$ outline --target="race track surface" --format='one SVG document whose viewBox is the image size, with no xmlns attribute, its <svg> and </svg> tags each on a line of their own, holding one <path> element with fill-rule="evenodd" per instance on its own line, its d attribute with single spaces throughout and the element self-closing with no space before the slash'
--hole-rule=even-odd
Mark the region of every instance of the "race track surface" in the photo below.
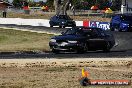
<svg viewBox="0 0 132 88">
<path fill-rule="evenodd" d="M 14 59 L 18 58 L 25 59 L 23 58 L 27 59 L 25 58 L 31 59 L 35 58 L 35 59 L 39 58 L 48 59 L 52 58 L 53 59 L 57 59 L 55 58 L 62 59 L 67 58 L 72 59 L 77 58 L 75 59 L 84 58 L 131 58 L 132 56 L 132 51 L 112 51 L 108 53 L 105 53 L 101 51 L 97 51 L 95 52 L 88 52 L 83 54 L 67 53 L 55 54 L 51 52 L 15 52 L 5 53 L 7 52 L 0 53 L 0 59 Z"/>
<path fill-rule="evenodd" d="M 114 36 L 116 41 L 116 45 L 112 48 L 111 52 L 107 53 L 103 53 L 102 51 L 92 52 L 88 52 L 84 54 L 77 54 L 71 53 L 73 54 L 68 53 L 54 54 L 53 53 L 49 51 L 50 52 L 9 52 L 11 53 L 1 52 L 0 55 L 0 59 L 9 58 L 7 59 L 20 58 L 60 58 L 58 59 L 65 58 L 72 58 L 70 59 L 75 58 L 127 58 L 132 57 L 132 32 L 111 32 Z M 66 30 L 67 29 L 62 29 L 57 27 L 53 28 L 44 27 L 40 27 L 24 26 L 8 25 L 0 25 L 0 27 L 3 27 L 16 28 L 24 30 L 25 29 L 36 31 L 40 31 L 53 34 L 60 34 L 61 32 Z"/>
</svg>

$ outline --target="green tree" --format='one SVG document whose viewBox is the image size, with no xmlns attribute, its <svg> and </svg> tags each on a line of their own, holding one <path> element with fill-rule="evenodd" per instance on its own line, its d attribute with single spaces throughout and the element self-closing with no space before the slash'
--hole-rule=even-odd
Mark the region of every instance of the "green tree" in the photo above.
<svg viewBox="0 0 132 88">
<path fill-rule="evenodd" d="M 70 3 L 71 5 L 72 1 L 73 0 L 54 0 L 54 2 L 55 10 L 56 14 L 62 14 L 66 15 L 67 13 L 67 11 Z"/>
<path fill-rule="evenodd" d="M 13 4 L 16 8 L 21 6 L 18 5 L 20 4 L 20 0 L 13 0 Z"/>
<path fill-rule="evenodd" d="M 8 0 L 4 0 L 2 1 L 9 2 Z"/>
<path fill-rule="evenodd" d="M 121 6 L 121 0 L 114 0 L 112 3 L 112 5 L 110 5 L 110 1 L 109 0 L 48 0 L 46 4 L 53 9 L 55 9 L 56 13 L 57 14 L 61 12 L 62 14 L 66 14 L 67 9 L 70 3 L 75 6 L 75 9 L 89 9 L 92 7 L 90 6 L 97 5 L 99 8 L 100 9 L 102 10 L 108 7 L 112 8 L 112 10 L 119 10 Z M 63 3 L 61 2 L 63 1 Z M 62 3 L 59 3 L 60 2 Z"/>
<path fill-rule="evenodd" d="M 49 8 L 50 9 L 54 9 L 54 4 L 53 6 L 54 0 L 47 0 L 46 4 Z"/>
</svg>

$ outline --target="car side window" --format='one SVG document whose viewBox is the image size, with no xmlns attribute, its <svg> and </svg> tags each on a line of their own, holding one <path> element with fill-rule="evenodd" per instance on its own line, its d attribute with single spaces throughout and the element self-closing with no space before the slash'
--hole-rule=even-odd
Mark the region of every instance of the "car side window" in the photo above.
<svg viewBox="0 0 132 88">
<path fill-rule="evenodd" d="M 96 38 L 99 37 L 99 34 L 97 30 L 95 29 L 94 28 L 91 32 L 91 36 L 92 38 Z"/>
<path fill-rule="evenodd" d="M 98 28 L 97 30 L 98 32 L 98 36 L 105 36 L 105 33 L 102 29 Z"/>
</svg>

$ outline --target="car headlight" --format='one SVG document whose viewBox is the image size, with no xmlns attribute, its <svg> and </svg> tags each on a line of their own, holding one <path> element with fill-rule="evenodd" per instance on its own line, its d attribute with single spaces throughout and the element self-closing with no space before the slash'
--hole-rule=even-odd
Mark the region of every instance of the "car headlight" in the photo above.
<svg viewBox="0 0 132 88">
<path fill-rule="evenodd" d="M 66 23 L 67 22 L 62 22 L 62 24 Z"/>
<path fill-rule="evenodd" d="M 122 23 L 123 26 L 128 26 L 130 25 L 126 23 Z"/>
<path fill-rule="evenodd" d="M 51 39 L 50 42 L 56 42 L 56 40 L 55 39 Z"/>
<path fill-rule="evenodd" d="M 67 41 L 70 43 L 77 43 L 77 41 Z"/>
</svg>

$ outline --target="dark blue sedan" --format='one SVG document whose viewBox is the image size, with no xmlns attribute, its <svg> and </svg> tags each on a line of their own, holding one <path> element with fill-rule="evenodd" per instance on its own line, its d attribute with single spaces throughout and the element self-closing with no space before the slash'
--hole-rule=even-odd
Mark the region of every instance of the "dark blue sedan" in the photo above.
<svg viewBox="0 0 132 88">
<path fill-rule="evenodd" d="M 103 30 L 99 28 L 95 28 L 83 27 L 76 27 L 72 28 L 67 30 L 68 31 L 62 32 L 62 35 L 52 37 L 49 43 L 50 48 L 51 48 L 54 53 L 60 53 L 62 51 L 72 51 L 78 53 L 84 53 L 84 52 L 92 50 L 92 51 L 101 50 L 105 51 L 106 52 L 110 51 L 110 49 L 114 46 L 115 42 L 115 40 L 112 34 L 110 33 L 108 33 Z"/>
</svg>

